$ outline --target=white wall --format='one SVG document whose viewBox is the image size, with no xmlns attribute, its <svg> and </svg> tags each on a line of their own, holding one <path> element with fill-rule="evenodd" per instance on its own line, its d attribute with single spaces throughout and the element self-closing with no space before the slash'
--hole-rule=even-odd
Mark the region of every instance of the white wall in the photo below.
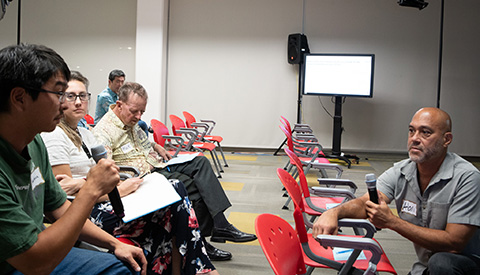
<svg viewBox="0 0 480 275">
<path fill-rule="evenodd" d="M 276 148 L 284 138 L 278 128 L 280 114 L 291 120 L 296 121 L 297 91 L 297 65 L 288 65 L 286 59 L 287 35 L 302 30 L 302 1 L 280 0 L 247 1 L 221 0 L 198 1 L 176 0 L 171 2 L 171 11 L 169 45 L 168 112 L 180 115 L 182 110 L 188 110 L 198 117 L 213 118 L 219 122 L 218 130 L 224 137 L 224 144 L 234 146 Z M 405 151 L 407 127 L 413 113 L 421 106 L 436 106 L 438 50 L 440 26 L 440 1 L 429 1 L 430 5 L 422 11 L 398 6 L 396 1 L 378 0 L 357 1 L 353 0 L 307 0 L 306 4 L 305 31 L 312 53 L 374 53 L 376 57 L 374 95 L 372 99 L 348 98 L 343 107 L 343 125 L 345 129 L 342 139 L 342 148 L 351 151 Z M 474 138 L 480 134 L 480 127 L 474 127 L 471 121 L 480 115 L 478 108 L 480 96 L 477 90 L 480 85 L 480 59 L 476 51 L 480 46 L 478 35 L 480 27 L 475 11 L 480 9 L 479 1 L 446 1 L 444 59 L 441 106 L 453 116 L 455 140 L 451 150 L 468 155 L 480 155 L 480 147 Z M 303 122 L 311 124 L 325 147 L 331 147 L 333 120 L 322 108 L 321 100 L 330 113 L 334 113 L 334 105 L 329 97 L 304 97 Z"/>
<path fill-rule="evenodd" d="M 199 1 L 111 0 L 93 1 L 43 0 L 22 2 L 22 41 L 45 44 L 55 49 L 64 57 L 71 68 L 81 70 L 91 81 L 90 91 L 95 95 L 106 87 L 108 71 L 119 67 L 127 73 L 127 80 L 137 81 L 146 86 L 150 99 L 145 119 L 158 118 L 166 122 L 165 114 L 180 114 L 185 109 L 199 118 L 211 118 L 218 121 L 217 132 L 225 137 L 224 146 L 263 148 L 276 148 L 284 139 L 278 127 L 280 114 L 292 121 L 296 121 L 297 99 L 297 65 L 287 64 L 287 35 L 302 31 L 302 0 L 203 0 Z M 343 119 L 345 131 L 342 138 L 342 148 L 349 151 L 405 151 L 407 125 L 414 111 L 423 106 L 436 106 L 440 1 L 429 0 L 430 5 L 422 11 L 398 6 L 395 0 L 306 0 L 305 32 L 312 52 L 349 53 L 374 53 L 376 57 L 374 95 L 372 99 L 348 99 L 343 107 Z M 480 2 L 472 0 L 446 2 L 445 18 L 444 57 L 441 106 L 452 115 L 454 123 L 454 141 L 452 150 L 465 155 L 480 156 L 480 147 L 475 139 L 480 133 L 480 129 L 475 122 L 479 114 L 480 58 L 476 50 L 480 48 L 478 11 Z M 320 100 L 329 112 L 333 114 L 334 106 L 329 97 L 310 97 L 304 97 L 302 121 L 312 125 L 326 148 L 331 147 L 333 120 L 323 109 Z M 9 5 L 5 18 L 0 23 L 1 47 L 16 43 L 17 1 Z M 90 109 L 93 114 L 95 101 Z"/>
</svg>

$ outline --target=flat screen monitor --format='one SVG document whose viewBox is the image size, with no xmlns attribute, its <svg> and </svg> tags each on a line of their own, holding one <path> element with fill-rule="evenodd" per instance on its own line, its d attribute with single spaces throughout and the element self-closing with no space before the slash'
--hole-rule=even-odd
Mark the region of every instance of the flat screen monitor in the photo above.
<svg viewBox="0 0 480 275">
<path fill-rule="evenodd" d="M 304 59 L 304 76 L 303 95 L 316 95 L 320 96 L 325 95 L 331 96 L 354 97 L 373 97 L 374 54 L 305 54 Z"/>
</svg>

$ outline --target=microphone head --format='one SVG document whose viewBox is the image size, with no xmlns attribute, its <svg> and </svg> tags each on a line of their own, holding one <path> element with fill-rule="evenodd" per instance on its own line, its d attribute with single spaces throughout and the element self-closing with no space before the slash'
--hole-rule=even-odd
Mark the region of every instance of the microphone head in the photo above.
<svg viewBox="0 0 480 275">
<path fill-rule="evenodd" d="M 370 174 L 366 174 L 365 179 L 367 186 L 370 187 L 372 186 L 373 188 L 376 184 L 376 178 L 375 174 L 371 173 Z"/>
<path fill-rule="evenodd" d="M 92 157 L 94 160 L 94 161 L 98 163 L 99 160 L 103 158 L 107 158 L 107 153 L 104 146 L 102 145 L 98 145 L 96 146 L 91 148 Z"/>
</svg>

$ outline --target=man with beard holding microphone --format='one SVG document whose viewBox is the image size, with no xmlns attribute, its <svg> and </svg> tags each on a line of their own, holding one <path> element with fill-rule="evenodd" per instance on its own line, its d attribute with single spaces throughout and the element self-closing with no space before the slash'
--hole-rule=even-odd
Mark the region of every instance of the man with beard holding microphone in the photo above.
<svg viewBox="0 0 480 275">
<path fill-rule="evenodd" d="M 337 234 L 339 218 L 367 218 L 378 228 L 387 228 L 395 231 L 414 243 L 418 261 L 414 263 L 410 274 L 480 274 L 480 233 L 478 229 L 480 225 L 480 172 L 471 164 L 457 155 L 448 151 L 448 147 L 452 141 L 451 118 L 447 113 L 437 108 L 423 108 L 415 113 L 409 125 L 408 144 L 409 159 L 398 162 L 379 177 L 377 185 L 378 193 L 378 204 L 370 202 L 368 193 L 358 198 L 323 213 L 314 224 L 313 235 L 326 234 Z M 398 217 L 393 214 L 387 204 L 395 200 Z"/>
</svg>

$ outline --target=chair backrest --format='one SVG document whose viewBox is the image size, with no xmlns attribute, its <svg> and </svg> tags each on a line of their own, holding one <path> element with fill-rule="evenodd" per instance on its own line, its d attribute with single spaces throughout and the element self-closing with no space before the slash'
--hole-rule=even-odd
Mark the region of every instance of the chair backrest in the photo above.
<svg viewBox="0 0 480 275">
<path fill-rule="evenodd" d="M 292 133 L 292 131 L 290 123 L 285 117 L 281 116 L 280 122 L 281 120 L 281 122 L 290 133 Z"/>
<path fill-rule="evenodd" d="M 260 214 L 255 221 L 255 228 L 259 242 L 265 255 L 275 274 L 280 275 L 305 274 L 306 270 L 301 247 L 296 232 L 288 222 L 277 216 L 270 214 Z"/>
<path fill-rule="evenodd" d="M 181 134 L 179 134 L 175 131 L 180 130 L 180 128 L 186 128 L 186 126 L 182 119 L 179 117 L 175 115 L 170 115 L 169 117 L 172 124 L 172 133 L 176 136 L 181 136 Z"/>
<path fill-rule="evenodd" d="M 291 132 L 287 130 L 284 126 L 280 125 L 279 126 L 282 131 L 283 131 L 287 138 L 287 145 L 289 149 L 293 151 L 294 149 L 293 141 Z"/>
<path fill-rule="evenodd" d="M 281 168 L 277 168 L 277 174 L 288 193 L 294 203 L 295 208 L 294 213 L 294 217 L 296 224 L 297 233 L 301 243 L 305 243 L 308 242 L 308 238 L 306 229 L 304 223 L 303 214 L 305 211 L 305 207 L 302 198 L 302 193 L 297 183 L 293 177 L 285 170 Z"/>
<path fill-rule="evenodd" d="M 284 148 L 284 150 L 287 154 L 296 167 L 297 169 L 300 186 L 304 197 L 306 198 L 310 197 L 310 193 L 306 177 L 304 173 L 303 166 L 300 159 L 296 156 L 294 152 L 287 148 Z"/>
<path fill-rule="evenodd" d="M 153 133 L 154 141 L 158 144 L 162 146 L 164 146 L 166 141 L 163 137 L 163 135 L 169 135 L 169 133 L 168 129 L 165 124 L 155 119 L 152 119 L 151 122 L 151 126 L 153 130 Z"/>
<path fill-rule="evenodd" d="M 196 122 L 196 120 L 194 116 L 188 112 L 187 111 L 183 111 L 183 114 L 185 118 L 186 126 L 189 128 L 191 128 L 191 124 Z"/>
<path fill-rule="evenodd" d="M 84 117 L 87 123 L 87 124 L 91 125 L 95 124 L 94 122 L 94 118 L 90 115 L 88 114 L 87 113 Z"/>
</svg>

